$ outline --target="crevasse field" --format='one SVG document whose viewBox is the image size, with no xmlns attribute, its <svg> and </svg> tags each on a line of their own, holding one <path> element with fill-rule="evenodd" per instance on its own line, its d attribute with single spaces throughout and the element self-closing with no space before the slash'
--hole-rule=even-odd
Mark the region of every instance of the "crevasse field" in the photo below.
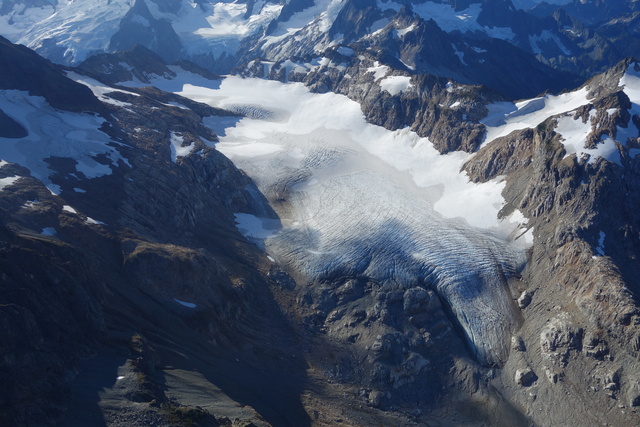
<svg viewBox="0 0 640 427">
<path fill-rule="evenodd" d="M 391 131 L 367 123 L 358 104 L 341 95 L 311 93 L 301 84 L 235 77 L 212 81 L 174 67 L 177 77 L 170 80 L 159 77 L 152 82 L 155 86 L 210 105 L 239 113 L 237 117 L 210 117 L 204 120 L 221 139 L 215 146 L 253 179 L 280 216 L 279 220 L 255 217 L 251 212 L 236 212 L 237 228 L 248 238 L 263 247 L 271 259 L 294 270 L 309 280 L 328 279 L 363 274 L 392 290 L 424 285 L 433 287 L 456 315 L 479 359 L 488 364 L 503 360 L 507 353 L 508 338 L 517 322 L 512 300 L 505 282 L 524 260 L 524 250 L 533 243 L 533 231 L 518 210 L 508 218 L 498 219 L 498 213 L 504 202 L 500 194 L 505 184 L 499 179 L 483 184 L 472 184 L 460 168 L 472 155 L 460 152 L 440 155 L 428 140 L 406 129 Z M 490 113 L 484 121 L 488 128 L 485 144 L 514 130 L 535 126 L 551 115 L 559 115 L 558 128 L 570 153 L 595 157 L 609 154 L 606 141 L 593 152 L 586 153 L 577 140 L 584 132 L 568 113 L 587 102 L 587 89 L 555 97 L 551 96 L 516 103 L 502 103 L 489 106 Z M 181 147 L 178 135 L 169 135 L 173 161 L 192 152 L 190 147 Z M 103 87 L 89 80 L 71 76 L 88 85 L 102 99 L 108 96 Z M 632 96 L 640 79 L 630 71 L 624 78 Z M 139 86 L 143 83 L 133 81 L 122 85 Z"/>
</svg>

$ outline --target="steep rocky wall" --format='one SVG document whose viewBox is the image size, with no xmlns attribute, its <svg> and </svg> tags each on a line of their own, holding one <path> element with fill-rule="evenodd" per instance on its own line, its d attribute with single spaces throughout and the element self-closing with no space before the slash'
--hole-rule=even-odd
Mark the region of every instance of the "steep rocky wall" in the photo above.
<svg viewBox="0 0 640 427">
<path fill-rule="evenodd" d="M 507 175 L 507 185 L 503 193 L 507 202 L 503 210 L 504 215 L 518 208 L 529 218 L 528 226 L 534 229 L 535 242 L 521 280 L 514 288 L 514 297 L 519 299 L 524 321 L 521 329 L 514 338 L 510 360 L 495 382 L 508 397 L 525 409 L 525 413 L 541 425 L 573 424 L 578 415 L 583 422 L 634 426 L 639 421 L 635 410 L 639 403 L 637 382 L 638 338 L 638 279 L 637 263 L 639 222 L 635 208 L 638 195 L 637 170 L 640 160 L 626 155 L 626 148 L 620 145 L 621 164 L 600 159 L 593 162 L 567 155 L 555 129 L 556 119 L 552 118 L 536 128 L 518 131 L 494 141 L 479 151 L 464 167 L 473 180 L 482 181 L 500 175 Z M 596 118 L 589 141 L 605 133 L 616 135 L 614 123 L 630 123 L 628 98 L 612 88 L 600 91 L 600 97 L 576 112 L 577 116 L 590 114 Z M 603 112 L 615 108 L 617 112 L 612 115 Z"/>
</svg>

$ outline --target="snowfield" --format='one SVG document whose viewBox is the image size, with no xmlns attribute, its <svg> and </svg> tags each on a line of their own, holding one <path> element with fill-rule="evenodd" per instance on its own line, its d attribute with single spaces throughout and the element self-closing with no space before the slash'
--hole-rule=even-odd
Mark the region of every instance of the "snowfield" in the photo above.
<svg viewBox="0 0 640 427">
<path fill-rule="evenodd" d="M 55 195 L 60 193 L 60 187 L 52 182 L 50 177 L 55 174 L 45 159 L 52 157 L 67 157 L 75 160 L 76 178 L 93 178 L 112 174 L 112 168 L 129 162 L 114 148 L 116 144 L 104 133 L 99 130 L 105 119 L 89 114 L 65 112 L 53 109 L 42 97 L 31 96 L 26 92 L 14 90 L 1 90 L 0 95 L 0 108 L 29 131 L 25 138 L 0 138 L 0 159 L 27 167 L 35 178 L 40 179 Z M 106 155 L 110 163 L 99 162 L 95 159 L 102 155 Z"/>
<path fill-rule="evenodd" d="M 501 102 L 488 105 L 489 114 L 481 121 L 487 128 L 487 134 L 485 140 L 485 145 L 498 138 L 509 134 L 514 131 L 529 128 L 534 128 L 551 116 L 568 112 L 589 103 L 588 96 L 588 87 L 580 90 L 556 96 L 552 95 L 521 101 L 516 103 L 508 102 Z"/>
</svg>

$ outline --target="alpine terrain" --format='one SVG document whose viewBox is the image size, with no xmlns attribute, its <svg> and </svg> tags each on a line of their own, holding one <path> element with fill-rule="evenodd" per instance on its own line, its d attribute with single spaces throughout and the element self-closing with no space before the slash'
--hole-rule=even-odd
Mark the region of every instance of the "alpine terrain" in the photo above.
<svg viewBox="0 0 640 427">
<path fill-rule="evenodd" d="M 15 426 L 640 426 L 640 4 L 634 0 L 395 0 L 0 0 L 0 425 Z"/>
</svg>

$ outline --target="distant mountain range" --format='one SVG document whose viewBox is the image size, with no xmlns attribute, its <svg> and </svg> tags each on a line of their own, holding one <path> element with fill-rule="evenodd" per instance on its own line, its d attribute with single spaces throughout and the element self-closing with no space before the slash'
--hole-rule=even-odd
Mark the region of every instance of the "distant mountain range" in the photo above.
<svg viewBox="0 0 640 427">
<path fill-rule="evenodd" d="M 637 50 L 637 2 L 580 1 L 547 3 L 540 2 L 532 9 L 521 3 L 518 8 L 506 0 L 397 2 L 377 0 L 319 0 L 315 3 L 301 0 L 277 3 L 263 2 L 186 2 L 162 0 L 114 0 L 109 2 L 33 1 L 5 1 L 0 9 L 0 32 L 14 42 L 24 44 L 54 62 L 77 65 L 91 54 L 129 49 L 138 44 L 147 47 L 171 63 L 185 58 L 218 73 L 227 73 L 234 68 L 257 58 L 274 61 L 319 55 L 331 47 L 356 43 L 378 53 L 399 59 L 410 69 L 445 77 L 458 78 L 461 82 L 487 85 L 511 97 L 532 96 L 547 89 L 554 90 L 576 86 L 580 81 L 606 69 Z"/>
</svg>

